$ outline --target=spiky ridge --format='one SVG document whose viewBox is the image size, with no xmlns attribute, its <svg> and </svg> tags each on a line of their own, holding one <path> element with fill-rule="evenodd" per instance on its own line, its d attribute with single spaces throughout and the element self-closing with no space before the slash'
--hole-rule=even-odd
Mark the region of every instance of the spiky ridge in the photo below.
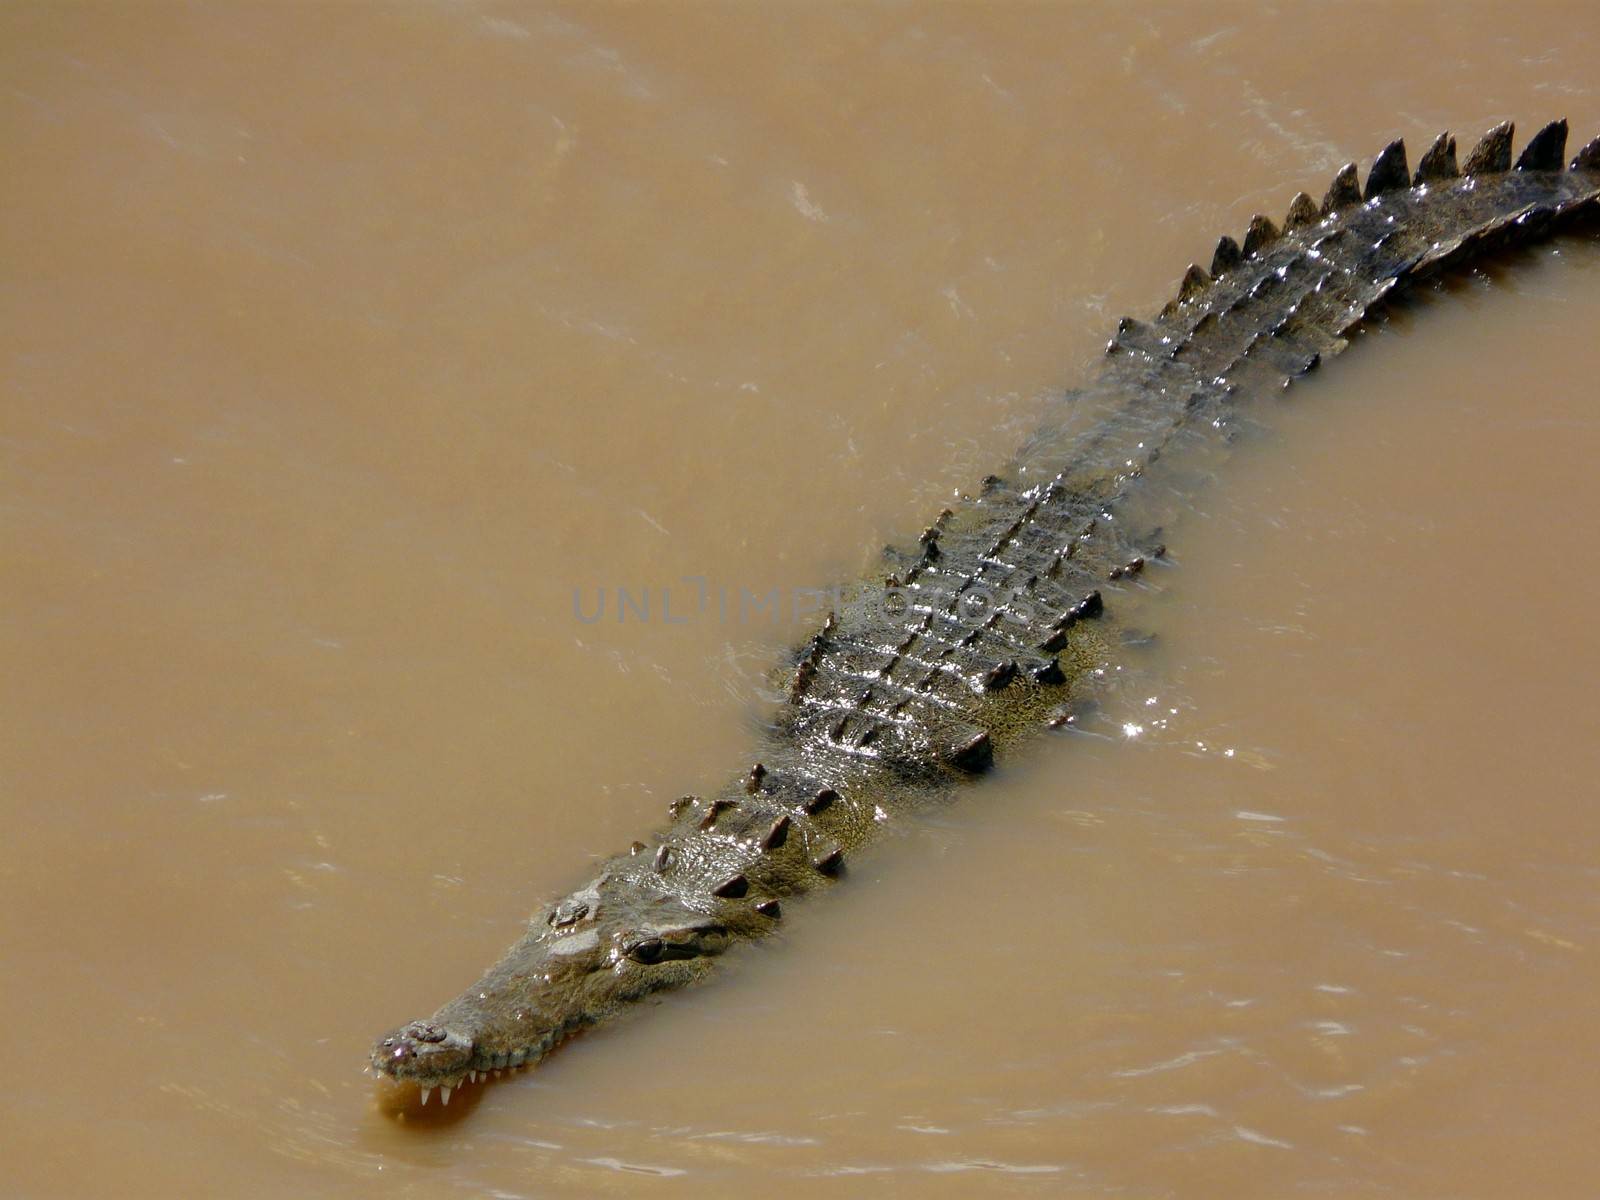
<svg viewBox="0 0 1600 1200">
<path fill-rule="evenodd" d="M 1354 237 L 1337 254 L 1342 261 L 1366 253 L 1364 280 L 1354 263 L 1341 264 L 1343 272 L 1372 287 L 1403 278 L 1419 278 L 1449 267 L 1509 234 L 1508 240 L 1524 240 L 1541 232 L 1552 220 L 1568 218 L 1595 205 L 1593 173 L 1600 170 L 1600 136 L 1589 142 L 1564 169 L 1562 162 L 1569 127 L 1563 118 L 1543 126 L 1512 165 L 1513 123 L 1504 121 L 1487 132 L 1458 169 L 1455 138 L 1447 131 L 1438 135 L 1420 159 L 1414 175 L 1408 172 L 1404 140 L 1394 140 L 1375 158 L 1363 191 L 1355 162 L 1346 164 L 1335 174 L 1319 208 L 1304 191 L 1291 201 L 1282 231 L 1293 242 L 1270 261 L 1278 271 L 1295 252 L 1321 251 L 1348 232 L 1371 231 L 1376 235 L 1367 247 Z M 1261 287 L 1262 254 L 1282 237 L 1266 216 L 1253 216 L 1241 244 L 1226 234 L 1218 240 L 1210 272 L 1192 264 L 1159 320 L 1182 326 L 1180 312 L 1202 311 L 1219 298 L 1217 284 L 1232 274 L 1247 276 L 1247 288 Z M 1344 316 L 1322 331 L 1337 338 L 1366 313 L 1357 293 L 1351 295 Z M 1572 174 L 1565 182 L 1521 177 Z"/>
<path fill-rule="evenodd" d="M 379 1042 L 370 1065 L 384 1073 L 444 1092 L 505 1068 L 530 1065 L 572 1032 L 606 1019 L 643 995 L 697 980 L 730 943 L 770 934 L 780 916 L 779 898 L 812 890 L 838 875 L 846 853 L 870 839 L 885 817 L 952 790 L 989 767 L 994 754 L 1046 726 L 1067 721 L 1077 684 L 1112 653 L 1095 628 L 1106 607 L 1101 589 L 1123 586 L 1166 550 L 1132 541 L 1115 519 L 1155 458 L 1223 415 L 1242 392 L 1276 391 L 1346 345 L 1349 333 L 1400 285 L 1540 234 L 1600 203 L 1600 137 L 1563 168 L 1567 124 L 1559 120 L 1538 131 L 1513 164 L 1511 123 L 1491 129 L 1457 168 L 1455 139 L 1441 133 L 1410 173 L 1403 141 L 1383 148 L 1362 186 L 1354 163 L 1339 169 L 1319 206 L 1305 192 L 1295 195 L 1281 228 L 1258 214 L 1240 239 L 1220 238 L 1209 271 L 1191 265 L 1173 298 L 1150 323 L 1123 319 L 1084 398 L 1104 404 L 1108 415 L 1086 436 L 1043 431 L 975 495 L 946 510 L 909 551 L 889 550 L 889 578 L 859 585 L 801 652 L 758 762 L 712 797 L 675 800 L 667 828 L 603 864 L 597 878 L 536 915 L 525 935 L 480 981 L 427 1020 L 401 1027 Z M 981 593 L 991 601 L 974 612 L 967 602 Z"/>
</svg>

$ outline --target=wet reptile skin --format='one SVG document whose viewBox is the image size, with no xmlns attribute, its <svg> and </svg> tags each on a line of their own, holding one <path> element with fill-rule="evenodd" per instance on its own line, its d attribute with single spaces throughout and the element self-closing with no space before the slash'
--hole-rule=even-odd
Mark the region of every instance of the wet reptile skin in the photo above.
<svg viewBox="0 0 1600 1200">
<path fill-rule="evenodd" d="M 381 1037 L 370 1054 L 373 1069 L 429 1091 L 537 1061 L 573 1032 L 605 1020 L 642 996 L 698 980 L 730 946 L 771 933 L 789 898 L 830 883 L 850 854 L 895 815 L 968 785 L 1025 735 L 1066 719 L 1073 699 L 1113 654 L 1106 617 L 1118 584 L 1166 552 L 1123 528 L 1158 459 L 1163 471 L 1222 426 L 1243 398 L 1275 392 L 1346 346 L 1349 333 L 1401 286 L 1540 236 L 1600 208 L 1600 137 L 1566 162 L 1564 120 L 1541 129 L 1513 162 L 1511 125 L 1492 129 L 1458 167 L 1454 139 L 1441 134 L 1411 171 L 1398 140 L 1378 155 L 1362 190 L 1354 163 L 1339 171 L 1321 204 L 1296 195 L 1283 228 L 1256 216 L 1241 242 L 1222 238 L 1209 271 L 1191 266 L 1176 297 L 1151 322 L 1122 321 L 1096 378 L 1072 398 L 1104 416 L 1085 432 L 1044 429 L 974 495 L 939 515 L 916 546 L 891 554 L 884 577 L 855 585 L 796 656 L 787 694 L 749 765 L 713 795 L 675 801 L 666 828 L 603 864 L 587 883 L 534 915 L 525 933 L 481 979 L 432 1015 Z"/>
</svg>

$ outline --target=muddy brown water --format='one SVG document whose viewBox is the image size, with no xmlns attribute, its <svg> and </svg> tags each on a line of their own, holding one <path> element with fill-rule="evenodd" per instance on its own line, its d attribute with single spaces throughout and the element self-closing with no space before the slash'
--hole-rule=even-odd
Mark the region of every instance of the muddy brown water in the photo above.
<svg viewBox="0 0 1600 1200">
<path fill-rule="evenodd" d="M 795 910 L 780 941 L 736 956 L 719 982 L 571 1045 L 537 1071 L 400 1121 L 360 1071 L 371 1036 L 450 997 L 511 940 L 522 914 L 658 823 L 670 796 L 717 782 L 745 761 L 770 668 L 803 627 L 694 605 L 699 587 L 757 594 L 849 577 L 1012 452 L 1053 391 L 1081 376 L 1120 313 L 1152 311 L 1216 238 L 1389 139 L 1568 116 L 1579 138 L 1600 132 L 1600 20 L 1582 7 L 1068 7 L 530 7 L 445 3 L 378 6 L 7 5 L 0 13 L 0 372 L 4 509 L 2 1157 L 5 1195 L 593 1196 L 612 1195 L 1592 1196 L 1600 1086 L 1600 778 L 1599 491 L 1600 248 L 1570 239 L 1475 275 L 1392 320 L 1260 420 L 1173 537 L 1174 563 L 1134 597 L 1159 641 L 1133 656 L 1096 732 L 1059 736 L 856 862 L 844 886 Z M 651 619 L 580 619 L 619 588 L 654 596 Z"/>
</svg>

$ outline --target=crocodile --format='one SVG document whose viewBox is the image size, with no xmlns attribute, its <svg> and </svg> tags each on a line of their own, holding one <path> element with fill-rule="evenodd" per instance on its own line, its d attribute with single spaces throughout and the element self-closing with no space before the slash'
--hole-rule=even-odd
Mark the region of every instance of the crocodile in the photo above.
<svg viewBox="0 0 1600 1200">
<path fill-rule="evenodd" d="M 789 899 L 831 884 L 850 855 L 896 815 L 959 793 L 1032 733 L 1068 723 L 1120 649 L 1112 607 L 1143 570 L 1169 560 L 1158 531 L 1139 521 L 1141 499 L 1160 489 L 1180 500 L 1185 476 L 1171 474 L 1175 451 L 1217 444 L 1247 399 L 1276 394 L 1348 344 L 1356 331 L 1417 283 L 1600 213 L 1600 136 L 1566 161 L 1567 123 L 1544 125 L 1513 160 L 1513 125 L 1498 124 L 1458 163 L 1454 137 L 1439 134 L 1411 170 L 1402 139 L 1385 146 L 1362 181 L 1353 162 L 1339 169 L 1321 202 L 1297 193 L 1282 224 L 1257 214 L 1240 239 L 1221 237 L 1208 268 L 1190 265 L 1173 298 L 1150 320 L 1122 319 L 1093 378 L 1061 410 L 1095 413 L 1093 422 L 1063 420 L 1038 431 L 1007 466 L 941 513 L 911 547 L 889 550 L 883 574 L 843 590 L 782 681 L 787 694 L 763 730 L 754 762 L 713 793 L 674 800 L 666 827 L 602 863 L 586 883 L 534 913 L 520 939 L 476 982 L 429 1017 L 400 1026 L 376 1041 L 368 1068 L 448 1102 L 454 1089 L 536 1063 L 571 1035 L 622 1013 L 644 996 L 700 981 L 730 947 L 771 935 Z"/>
</svg>

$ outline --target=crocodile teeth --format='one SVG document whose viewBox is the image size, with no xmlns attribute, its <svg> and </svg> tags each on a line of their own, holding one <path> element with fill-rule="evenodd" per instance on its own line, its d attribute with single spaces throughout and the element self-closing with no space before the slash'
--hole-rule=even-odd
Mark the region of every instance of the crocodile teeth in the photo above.
<svg viewBox="0 0 1600 1200">
<path fill-rule="evenodd" d="M 441 1093 L 441 1105 L 448 1105 L 452 1090 L 450 1086 L 441 1085 L 440 1091 Z"/>
<path fill-rule="evenodd" d="M 420 1103 L 424 1106 L 427 1104 L 432 1088 L 430 1087 L 421 1089 L 420 1094 Z"/>
</svg>

